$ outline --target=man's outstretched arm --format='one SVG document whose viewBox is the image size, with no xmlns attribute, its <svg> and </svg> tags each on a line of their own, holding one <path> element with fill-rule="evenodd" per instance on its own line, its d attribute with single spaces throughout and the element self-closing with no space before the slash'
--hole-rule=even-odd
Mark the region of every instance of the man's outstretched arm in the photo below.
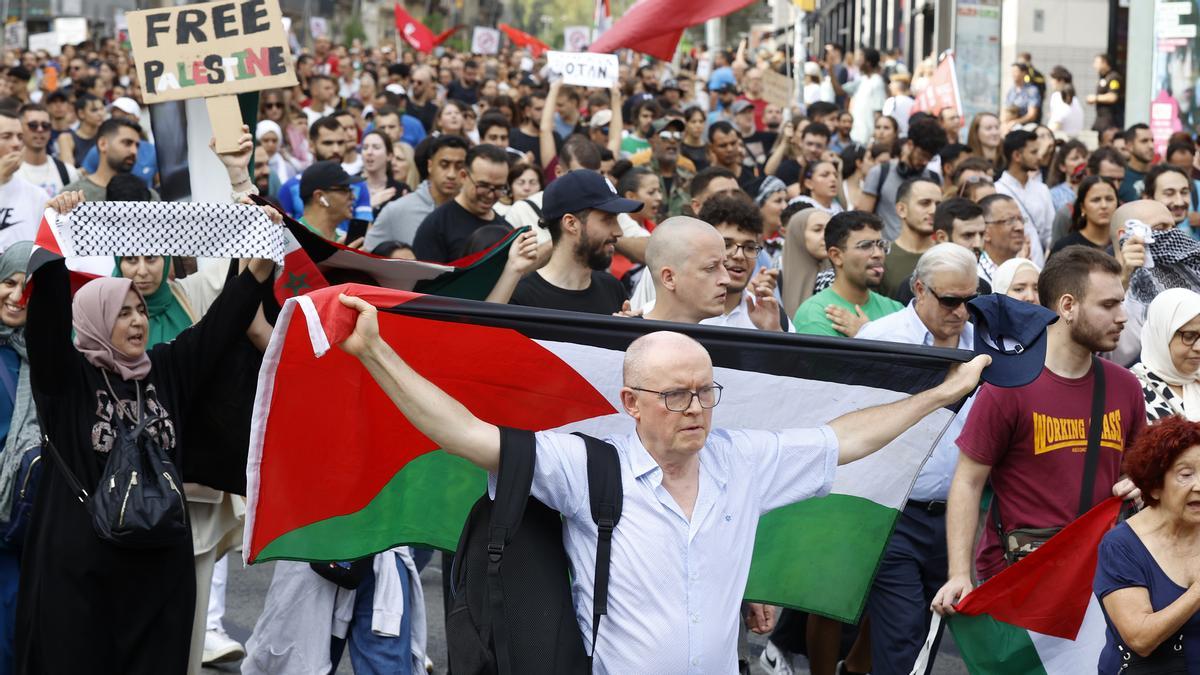
<svg viewBox="0 0 1200 675">
<path fill-rule="evenodd" d="M 990 364 L 991 358 L 981 354 L 969 362 L 953 366 L 942 384 L 923 392 L 889 404 L 868 408 L 843 415 L 829 423 L 838 438 L 839 448 L 839 466 L 860 459 L 882 448 L 926 416 L 938 409 L 961 399 L 973 391 L 978 384 L 982 370 Z"/>
<path fill-rule="evenodd" d="M 377 309 L 363 299 L 342 295 L 339 300 L 346 306 L 357 311 L 358 316 L 354 332 L 338 346 L 361 361 L 371 375 L 405 417 L 420 431 L 445 451 L 461 457 L 490 472 L 498 472 L 500 453 L 500 436 L 498 428 L 479 419 L 461 404 L 411 368 L 379 335 Z"/>
</svg>

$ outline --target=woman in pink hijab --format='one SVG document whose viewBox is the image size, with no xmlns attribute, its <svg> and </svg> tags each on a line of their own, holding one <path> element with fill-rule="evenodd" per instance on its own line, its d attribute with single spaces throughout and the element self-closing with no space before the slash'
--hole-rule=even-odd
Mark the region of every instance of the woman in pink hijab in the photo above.
<svg viewBox="0 0 1200 675">
<path fill-rule="evenodd" d="M 216 373 L 220 357 L 248 329 L 266 292 L 273 265 L 270 261 L 251 260 L 245 271 L 228 282 L 203 319 L 171 341 L 146 349 L 149 332 L 145 301 L 127 278 L 101 278 L 86 283 L 71 301 L 69 276 L 62 258 L 40 264 L 32 261 L 33 289 L 28 305 L 27 336 L 32 391 L 48 438 L 71 471 L 88 492 L 109 487 L 98 484 L 118 431 L 135 425 L 143 413 L 158 418 L 146 428 L 176 467 L 183 466 L 181 437 L 187 434 L 191 404 L 202 383 Z M 194 609 L 195 577 L 191 538 L 156 548 L 125 548 L 97 537 L 88 512 L 54 463 L 44 463 L 33 517 L 23 553 L 17 612 L 16 671 L 36 673 L 181 673 L 187 670 Z M 82 202 L 82 193 L 65 193 L 50 203 L 63 214 Z"/>
</svg>

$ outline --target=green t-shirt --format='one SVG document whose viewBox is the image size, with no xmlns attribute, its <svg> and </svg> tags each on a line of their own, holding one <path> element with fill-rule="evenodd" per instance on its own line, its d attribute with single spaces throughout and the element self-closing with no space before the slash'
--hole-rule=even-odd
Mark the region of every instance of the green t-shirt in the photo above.
<svg viewBox="0 0 1200 675">
<path fill-rule="evenodd" d="M 651 148 L 648 140 L 639 138 L 630 133 L 622 139 L 621 146 L 622 152 L 631 155 L 635 154 L 642 150 Z"/>
<path fill-rule="evenodd" d="M 885 260 L 885 268 L 880 287 L 880 293 L 890 298 L 895 296 L 898 289 L 913 273 L 921 254 L 909 252 L 893 242 Z"/>
<path fill-rule="evenodd" d="M 855 306 L 840 296 L 830 287 L 807 299 L 798 309 L 794 318 L 794 325 L 797 333 L 832 336 L 845 336 L 835 329 L 825 315 L 825 308 L 830 305 L 835 305 L 854 313 Z M 905 308 L 901 303 L 870 290 L 868 302 L 861 307 L 870 320 L 874 320 Z"/>
</svg>

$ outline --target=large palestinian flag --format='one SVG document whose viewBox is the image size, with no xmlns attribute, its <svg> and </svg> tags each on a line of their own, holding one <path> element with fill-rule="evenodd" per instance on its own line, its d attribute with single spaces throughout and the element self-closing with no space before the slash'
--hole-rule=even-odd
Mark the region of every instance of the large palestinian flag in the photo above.
<svg viewBox="0 0 1200 675">
<path fill-rule="evenodd" d="M 820 425 L 848 411 L 896 400 L 940 383 L 950 363 L 967 359 L 969 353 L 893 344 L 648 321 L 473 302 L 353 285 L 319 290 L 286 302 L 264 358 L 254 416 L 248 478 L 249 509 L 244 550 L 248 562 L 281 559 L 320 561 L 354 559 L 403 543 L 454 548 L 468 509 L 485 489 L 485 473 L 440 452 L 399 413 L 357 360 L 333 347 L 351 332 L 357 315 L 337 302 L 338 291 L 361 296 L 380 308 L 381 335 L 411 366 L 487 422 L 530 430 L 567 429 L 602 435 L 632 431 L 632 420 L 618 411 L 623 351 L 638 336 L 656 330 L 678 330 L 699 339 L 713 358 L 716 380 L 725 386 L 725 396 L 714 412 L 715 426 L 775 429 Z M 832 495 L 768 513 L 760 525 L 747 597 L 856 620 L 888 537 L 918 471 L 954 413 L 944 408 L 930 415 L 882 451 L 839 469 Z M 420 481 L 412 479 L 414 467 L 423 467 Z"/>
</svg>

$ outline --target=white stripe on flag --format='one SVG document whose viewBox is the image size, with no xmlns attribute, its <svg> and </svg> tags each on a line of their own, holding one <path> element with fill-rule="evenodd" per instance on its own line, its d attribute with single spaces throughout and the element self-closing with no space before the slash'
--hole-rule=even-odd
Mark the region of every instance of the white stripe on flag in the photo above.
<svg viewBox="0 0 1200 675">
<path fill-rule="evenodd" d="M 1029 635 L 1037 651 L 1042 664 L 1048 675 L 1071 675 L 1090 670 L 1095 670 L 1101 652 L 1106 642 L 1106 625 L 1101 608 L 1094 594 L 1089 594 L 1089 603 L 1084 619 L 1074 641 L 1029 631 Z"/>
</svg>

